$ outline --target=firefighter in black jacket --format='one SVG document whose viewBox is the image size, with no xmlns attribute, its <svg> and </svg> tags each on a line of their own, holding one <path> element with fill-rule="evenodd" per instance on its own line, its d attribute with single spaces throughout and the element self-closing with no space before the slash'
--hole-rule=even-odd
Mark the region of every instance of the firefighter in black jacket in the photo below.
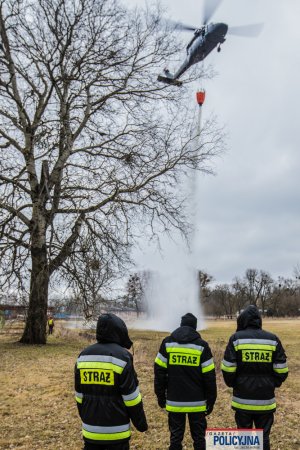
<svg viewBox="0 0 300 450">
<path fill-rule="evenodd" d="M 148 428 L 138 384 L 138 380 L 134 369 L 132 355 L 127 351 L 132 345 L 126 325 L 123 320 L 113 314 L 103 314 L 98 318 L 96 334 L 97 342 L 83 350 L 78 357 L 75 367 L 75 395 L 80 417 L 82 421 L 82 432 L 85 445 L 83 450 L 129 450 L 130 428 L 130 419 L 138 431 L 144 432 Z"/>
<path fill-rule="evenodd" d="M 277 336 L 262 329 L 262 319 L 256 306 L 250 304 L 240 315 L 237 320 L 237 332 L 231 336 L 224 355 L 224 359 L 221 366 L 225 382 L 229 387 L 233 387 L 232 407 L 235 411 L 235 419 L 238 428 L 252 428 L 254 423 L 255 428 L 262 428 L 264 432 L 264 450 L 270 450 L 269 436 L 273 420 L 273 415 L 276 409 L 275 388 L 279 387 L 288 375 L 288 369 L 285 352 L 280 341 Z"/>
<path fill-rule="evenodd" d="M 205 416 L 211 413 L 216 399 L 216 383 L 215 368 L 211 352 L 208 345 L 196 330 L 198 320 L 190 312 L 181 318 L 181 326 L 174 331 L 162 341 L 159 351 L 155 360 L 154 369 L 155 378 L 154 387 L 159 406 L 167 409 L 170 434 L 170 445 L 169 450 L 181 450 L 185 429 L 186 417 L 187 413 L 195 450 L 205 450 L 205 433 L 207 424 Z"/>
</svg>

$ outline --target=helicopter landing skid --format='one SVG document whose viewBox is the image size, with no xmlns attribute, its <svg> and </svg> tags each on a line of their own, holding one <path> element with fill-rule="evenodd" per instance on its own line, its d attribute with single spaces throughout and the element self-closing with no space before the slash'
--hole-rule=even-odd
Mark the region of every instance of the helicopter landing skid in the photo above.
<svg viewBox="0 0 300 450">
<path fill-rule="evenodd" d="M 173 78 L 166 77 L 159 75 L 157 79 L 157 80 L 166 84 L 178 86 L 182 86 L 183 83 L 177 79 L 173 79 Z"/>
</svg>

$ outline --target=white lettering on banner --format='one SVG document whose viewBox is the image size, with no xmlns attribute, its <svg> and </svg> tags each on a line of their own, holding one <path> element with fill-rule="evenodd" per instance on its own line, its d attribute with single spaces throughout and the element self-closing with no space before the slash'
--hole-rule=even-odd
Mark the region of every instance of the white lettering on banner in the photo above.
<svg viewBox="0 0 300 450">
<path fill-rule="evenodd" d="M 245 429 L 241 430 L 237 429 L 206 429 L 206 450 L 222 450 L 226 449 L 231 450 L 263 450 L 263 430 L 259 429 Z"/>
</svg>

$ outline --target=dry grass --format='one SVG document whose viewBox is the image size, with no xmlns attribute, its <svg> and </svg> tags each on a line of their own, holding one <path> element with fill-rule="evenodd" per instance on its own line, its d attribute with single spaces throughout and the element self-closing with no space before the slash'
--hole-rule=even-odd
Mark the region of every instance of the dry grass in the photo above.
<svg viewBox="0 0 300 450">
<path fill-rule="evenodd" d="M 82 448 L 80 424 L 73 395 L 73 367 L 78 354 L 88 343 L 74 331 L 68 331 L 56 325 L 55 334 L 49 338 L 49 343 L 45 346 L 24 346 L 15 342 L 22 331 L 15 323 L 12 327 L 5 326 L 0 335 L 1 377 L 2 386 L 0 415 L 1 425 L 0 449 L 45 450 L 78 450 Z M 277 392 L 278 409 L 271 437 L 273 450 L 293 450 L 300 449 L 300 353 L 299 320 L 265 320 L 264 328 L 274 332 L 280 336 L 289 358 L 290 375 L 287 381 Z M 131 442 L 131 449 L 150 450 L 162 450 L 168 448 L 168 433 L 166 413 L 158 408 L 153 391 L 153 361 L 165 333 L 131 330 L 130 335 L 134 342 L 134 353 L 135 367 L 138 374 L 150 431 L 143 434 L 133 431 Z M 230 405 L 231 390 L 224 385 L 218 368 L 218 398 L 213 414 L 208 419 L 208 427 L 233 427 L 235 423 Z M 236 324 L 232 321 L 213 321 L 208 323 L 208 328 L 202 332 L 202 336 L 210 343 L 218 367 L 229 336 L 234 330 Z M 192 449 L 189 433 L 186 433 L 184 449 Z"/>
</svg>

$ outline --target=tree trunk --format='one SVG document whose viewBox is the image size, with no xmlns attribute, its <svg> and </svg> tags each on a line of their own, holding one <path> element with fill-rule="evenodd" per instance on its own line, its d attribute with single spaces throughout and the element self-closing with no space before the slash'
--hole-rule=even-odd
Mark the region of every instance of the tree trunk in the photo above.
<svg viewBox="0 0 300 450">
<path fill-rule="evenodd" d="M 20 342 L 26 344 L 46 344 L 47 313 L 48 297 L 49 273 L 47 259 L 47 250 L 45 244 L 41 247 L 32 247 L 32 266 L 28 314 L 23 335 Z"/>
</svg>

